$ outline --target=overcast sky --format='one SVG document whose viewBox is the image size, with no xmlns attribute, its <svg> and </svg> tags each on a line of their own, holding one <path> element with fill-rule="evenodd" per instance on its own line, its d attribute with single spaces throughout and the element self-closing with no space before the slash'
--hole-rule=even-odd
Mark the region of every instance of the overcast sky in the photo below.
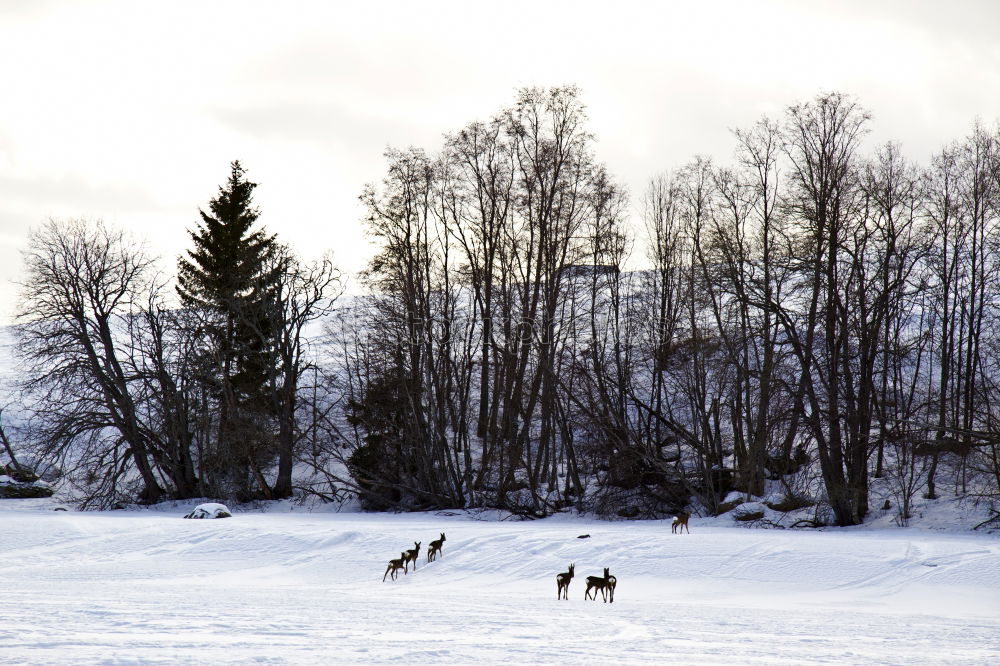
<svg viewBox="0 0 1000 666">
<path fill-rule="evenodd" d="M 632 193 L 641 193 L 651 175 L 680 166 L 698 153 L 729 161 L 734 145 L 730 131 L 824 91 L 837 90 L 855 95 L 873 114 L 871 141 L 901 141 L 905 154 L 922 163 L 945 143 L 965 135 L 976 117 L 992 125 L 1000 116 L 1000 2 L 541 2 L 165 2 L 60 2 L 0 0 L 0 322 L 8 322 L 16 310 L 16 282 L 29 229 L 50 217 L 100 218 L 143 238 L 169 271 L 190 242 L 186 232 L 226 178 L 231 160 L 240 159 L 256 183 L 262 224 L 309 258 L 328 250 L 349 274 L 362 267 L 371 251 L 362 229 L 357 198 L 364 184 L 382 179 L 384 148 L 414 145 L 437 151 L 443 134 L 491 116 L 523 86 L 576 84 L 582 88 L 599 157 Z"/>
</svg>

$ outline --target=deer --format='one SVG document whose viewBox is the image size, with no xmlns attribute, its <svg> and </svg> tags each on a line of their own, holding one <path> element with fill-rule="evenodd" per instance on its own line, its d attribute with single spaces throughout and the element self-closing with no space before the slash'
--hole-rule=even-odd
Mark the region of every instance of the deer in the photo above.
<svg viewBox="0 0 1000 666">
<path fill-rule="evenodd" d="M 412 562 L 415 571 L 416 569 L 416 563 L 420 548 L 421 542 L 415 542 L 415 548 L 405 551 L 406 561 L 404 561 L 404 567 L 406 566 L 408 562 Z M 404 568 L 404 573 L 406 573 L 406 569 Z"/>
<path fill-rule="evenodd" d="M 610 603 L 613 603 L 616 584 L 616 578 L 609 573 L 609 568 L 604 568 L 604 577 L 590 576 L 587 577 L 587 587 L 585 593 L 585 599 L 589 599 L 591 591 L 593 590 L 593 598 L 596 602 L 596 589 L 602 590 L 602 598 L 606 604 L 608 601 L 608 596 L 610 592 Z"/>
<path fill-rule="evenodd" d="M 557 600 L 563 598 L 568 600 L 568 589 L 570 582 L 574 576 L 574 572 L 575 564 L 570 564 L 567 572 L 560 573 L 556 575 L 557 589 Z"/>
<path fill-rule="evenodd" d="M 402 552 L 400 558 L 390 560 L 382 581 L 385 582 L 385 577 L 391 574 L 391 579 L 395 580 L 397 577 L 399 569 L 403 569 L 405 575 L 406 571 L 407 552 Z"/>
<path fill-rule="evenodd" d="M 432 540 L 429 544 L 428 553 L 428 562 L 434 561 L 438 555 L 440 555 L 443 542 L 446 540 L 445 533 L 441 533 L 440 538 L 436 540 Z"/>
<path fill-rule="evenodd" d="M 688 521 L 690 517 L 690 513 L 684 512 L 680 512 L 673 518 L 672 525 L 672 533 L 680 534 L 686 527 L 689 534 L 690 532 L 688 525 Z"/>
</svg>

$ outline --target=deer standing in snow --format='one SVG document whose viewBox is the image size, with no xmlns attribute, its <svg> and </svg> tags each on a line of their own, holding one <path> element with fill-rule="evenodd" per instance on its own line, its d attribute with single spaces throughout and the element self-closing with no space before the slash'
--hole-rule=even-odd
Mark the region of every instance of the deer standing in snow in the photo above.
<svg viewBox="0 0 1000 666">
<path fill-rule="evenodd" d="M 412 562 L 415 571 L 416 569 L 416 563 L 420 548 L 421 542 L 415 542 L 415 548 L 405 551 L 406 560 L 404 564 L 405 566 L 408 562 Z M 406 572 L 404 568 L 404 573 Z"/>
<path fill-rule="evenodd" d="M 391 579 L 395 580 L 397 577 L 399 569 L 403 569 L 406 574 L 406 567 L 405 565 L 407 557 L 407 553 L 403 552 L 400 558 L 390 560 L 385 575 L 384 573 L 383 581 L 384 583 L 386 577 L 391 573 Z"/>
<path fill-rule="evenodd" d="M 682 533 L 683 529 L 687 528 L 688 533 L 690 533 L 688 525 L 688 521 L 690 517 L 690 513 L 684 512 L 680 512 L 673 518 L 672 525 L 672 533 L 676 533 L 678 534 Z"/>
<path fill-rule="evenodd" d="M 587 577 L 587 587 L 585 593 L 585 599 L 590 598 L 590 594 L 593 589 L 593 598 L 596 602 L 596 589 L 602 590 L 602 598 L 606 604 L 608 601 L 608 596 L 610 592 L 610 602 L 613 603 L 614 597 L 614 592 L 617 580 L 614 576 L 610 575 L 609 568 L 604 568 L 604 577 L 590 576 Z"/>
<path fill-rule="evenodd" d="M 428 562 L 434 561 L 438 555 L 440 555 L 443 542 L 446 540 L 445 533 L 441 533 L 440 539 L 434 540 L 429 543 L 428 554 Z"/>
<path fill-rule="evenodd" d="M 563 598 L 568 600 L 568 588 L 571 580 L 574 576 L 574 572 L 575 564 L 570 564 L 567 572 L 560 573 L 556 576 L 557 586 L 557 600 Z"/>
</svg>

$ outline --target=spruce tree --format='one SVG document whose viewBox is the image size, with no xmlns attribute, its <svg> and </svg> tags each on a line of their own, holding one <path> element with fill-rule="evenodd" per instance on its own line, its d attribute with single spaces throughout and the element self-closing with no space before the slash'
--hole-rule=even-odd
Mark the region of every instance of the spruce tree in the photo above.
<svg viewBox="0 0 1000 666">
<path fill-rule="evenodd" d="M 195 247 L 178 260 L 178 292 L 183 306 L 204 312 L 205 378 L 218 405 L 217 440 L 211 467 L 222 476 L 227 490 L 240 494 L 257 495 L 251 488 L 256 486 L 265 497 L 269 492 L 260 472 L 268 457 L 268 408 L 271 403 L 264 394 L 274 361 L 269 320 L 273 313 L 276 277 L 273 258 L 277 248 L 277 239 L 262 228 L 254 228 L 261 212 L 253 204 L 253 192 L 257 184 L 247 180 L 245 171 L 238 161 L 233 161 L 229 179 L 209 205 L 209 211 L 199 210 L 201 221 L 189 233 Z"/>
</svg>

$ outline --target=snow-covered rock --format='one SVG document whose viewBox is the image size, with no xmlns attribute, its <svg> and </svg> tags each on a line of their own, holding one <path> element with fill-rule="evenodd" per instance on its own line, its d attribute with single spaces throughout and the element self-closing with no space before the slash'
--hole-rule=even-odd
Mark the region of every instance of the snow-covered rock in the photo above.
<svg viewBox="0 0 1000 666">
<path fill-rule="evenodd" d="M 0 499 L 15 498 L 15 499 L 38 498 L 44 498 L 51 497 L 54 493 L 53 488 L 48 484 L 42 481 L 26 482 L 21 482 L 9 476 L 0 476 Z"/>
<path fill-rule="evenodd" d="M 205 503 L 199 505 L 184 517 L 187 519 L 211 519 L 232 517 L 232 513 L 225 505 L 218 503 Z"/>
</svg>

